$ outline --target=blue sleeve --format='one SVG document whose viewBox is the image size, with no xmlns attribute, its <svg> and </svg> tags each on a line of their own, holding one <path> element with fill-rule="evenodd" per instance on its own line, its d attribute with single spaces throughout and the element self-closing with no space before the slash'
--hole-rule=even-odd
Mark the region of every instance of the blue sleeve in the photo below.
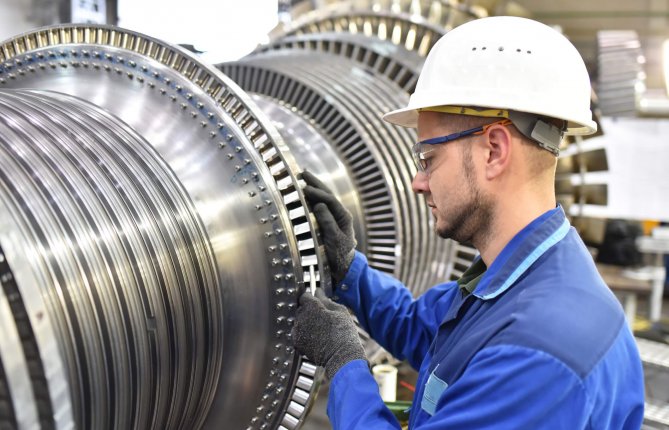
<svg viewBox="0 0 669 430">
<path fill-rule="evenodd" d="M 551 355 L 530 348 L 506 345 L 484 348 L 474 357 L 461 377 L 441 393 L 434 414 L 414 430 L 462 429 L 585 429 L 593 406 L 592 399 L 588 398 L 582 380 L 569 368 Z M 414 403 L 414 408 L 420 408 L 419 404 Z"/>
<path fill-rule="evenodd" d="M 414 300 L 409 290 L 399 281 L 389 275 L 369 267 L 364 255 L 357 252 L 345 279 L 335 289 L 336 300 L 352 309 L 361 325 L 379 344 L 400 360 L 406 359 L 415 369 L 419 368 L 440 324 L 447 312 L 455 294 L 460 294 L 456 282 L 439 285 L 430 289 L 418 299 Z"/>
<path fill-rule="evenodd" d="M 327 409 L 328 416 L 334 430 L 372 429 L 377 430 L 391 429 L 400 430 L 400 424 L 381 399 L 378 386 L 369 370 L 367 362 L 363 360 L 354 360 L 343 366 L 336 374 L 331 383 L 329 394 Z"/>
</svg>

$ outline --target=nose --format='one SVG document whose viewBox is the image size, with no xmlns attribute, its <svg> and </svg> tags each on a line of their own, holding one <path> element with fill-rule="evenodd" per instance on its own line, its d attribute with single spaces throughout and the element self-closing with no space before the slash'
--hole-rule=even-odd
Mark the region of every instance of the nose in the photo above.
<svg viewBox="0 0 669 430">
<path fill-rule="evenodd" d="M 422 171 L 417 171 L 412 181 L 412 190 L 418 194 L 429 193 L 429 184 L 428 177 L 427 173 Z"/>
</svg>

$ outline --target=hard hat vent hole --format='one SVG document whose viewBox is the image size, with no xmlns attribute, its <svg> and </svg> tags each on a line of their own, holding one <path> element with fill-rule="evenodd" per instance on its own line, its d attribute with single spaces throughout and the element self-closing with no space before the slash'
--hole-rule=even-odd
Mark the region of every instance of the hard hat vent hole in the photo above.
<svg viewBox="0 0 669 430">
<path fill-rule="evenodd" d="M 502 51 L 504 51 L 504 47 L 501 47 L 501 46 L 497 49 L 501 52 Z"/>
<path fill-rule="evenodd" d="M 516 48 L 516 52 L 519 52 L 520 54 L 521 50 L 519 47 L 517 50 Z"/>
<path fill-rule="evenodd" d="M 472 47 L 472 51 L 476 51 L 477 48 L 476 47 Z"/>
<path fill-rule="evenodd" d="M 531 54 L 533 52 L 529 50 L 528 49 L 527 54 Z"/>
<path fill-rule="evenodd" d="M 486 47 L 482 47 L 482 50 L 486 50 Z"/>
</svg>

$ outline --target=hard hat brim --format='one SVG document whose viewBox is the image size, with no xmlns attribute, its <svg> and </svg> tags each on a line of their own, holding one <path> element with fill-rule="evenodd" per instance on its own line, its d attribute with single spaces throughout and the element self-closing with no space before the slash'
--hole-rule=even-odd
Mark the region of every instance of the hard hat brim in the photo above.
<svg viewBox="0 0 669 430">
<path fill-rule="evenodd" d="M 383 120 L 392 124 L 407 128 L 417 128 L 418 112 L 415 108 L 406 107 L 400 109 L 394 110 L 383 115 Z"/>
<path fill-rule="evenodd" d="M 417 128 L 418 112 L 417 108 L 406 107 L 400 109 L 394 110 L 383 115 L 382 119 L 389 123 L 406 128 Z M 586 123 L 577 122 L 567 118 L 568 126 L 565 135 L 589 135 L 595 133 L 598 127 L 596 122 L 592 120 Z M 541 115 L 543 113 L 536 113 Z"/>
</svg>

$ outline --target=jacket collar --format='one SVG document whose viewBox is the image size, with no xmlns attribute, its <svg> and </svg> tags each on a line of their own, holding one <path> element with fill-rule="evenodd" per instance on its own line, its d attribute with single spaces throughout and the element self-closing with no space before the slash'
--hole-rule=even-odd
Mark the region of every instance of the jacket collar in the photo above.
<svg viewBox="0 0 669 430">
<path fill-rule="evenodd" d="M 549 249 L 565 237 L 569 231 L 570 225 L 561 206 L 559 204 L 555 209 L 549 210 L 534 220 L 515 235 L 493 262 L 481 279 L 473 293 L 477 297 L 484 300 L 495 298 L 504 292 L 514 284 L 516 280 L 526 272 L 529 267 Z"/>
</svg>

